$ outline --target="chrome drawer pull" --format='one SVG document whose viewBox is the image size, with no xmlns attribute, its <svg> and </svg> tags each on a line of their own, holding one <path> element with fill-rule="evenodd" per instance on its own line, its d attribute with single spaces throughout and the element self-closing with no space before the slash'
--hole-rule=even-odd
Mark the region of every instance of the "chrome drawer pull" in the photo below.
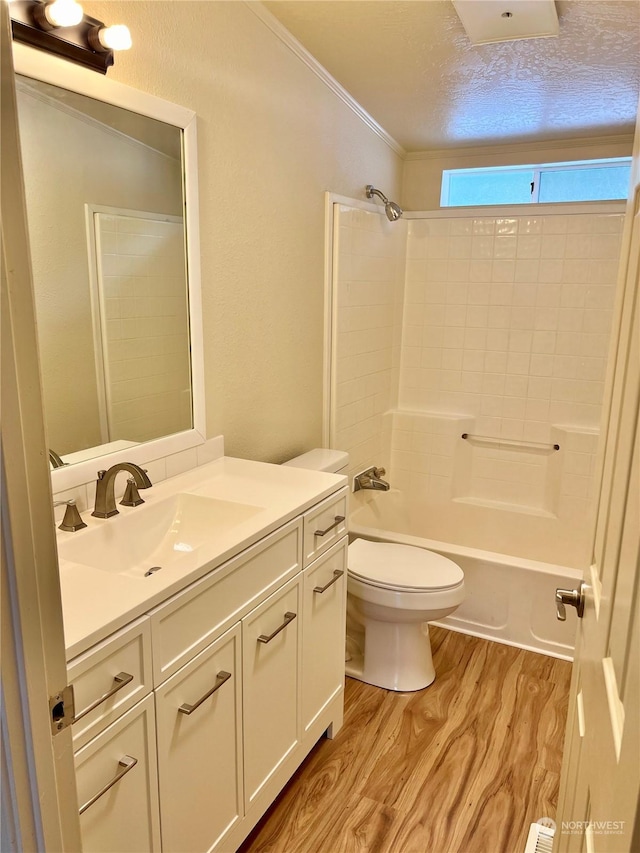
<svg viewBox="0 0 640 853">
<path fill-rule="evenodd" d="M 321 594 L 338 581 L 340 577 L 342 577 L 344 573 L 342 570 L 334 570 L 332 579 L 328 583 L 323 586 L 318 586 L 314 587 L 313 592 Z"/>
<path fill-rule="evenodd" d="M 121 672 L 114 676 L 115 686 L 88 706 L 74 717 L 73 723 L 77 722 L 128 684 L 133 680 L 134 676 L 125 672 Z"/>
<path fill-rule="evenodd" d="M 80 816 L 131 770 L 136 766 L 138 760 L 132 756 L 126 755 L 119 760 L 118 765 L 119 769 L 114 778 L 109 782 L 97 793 L 83 805 L 79 809 Z"/>
<path fill-rule="evenodd" d="M 194 704 L 183 703 L 178 709 L 178 712 L 184 714 L 189 715 L 195 711 L 199 706 L 222 686 L 227 680 L 231 678 L 231 673 L 224 671 L 219 671 L 216 676 L 216 682 L 212 688 Z"/>
<path fill-rule="evenodd" d="M 318 530 L 314 532 L 314 536 L 324 536 L 343 522 L 345 521 L 345 516 L 335 516 L 334 523 L 324 530 Z"/>
<path fill-rule="evenodd" d="M 270 642 L 274 637 L 287 627 L 288 624 L 296 618 L 296 614 L 291 612 L 286 612 L 284 618 L 285 621 L 273 632 L 269 635 L 261 635 L 257 638 L 257 642 L 266 644 Z"/>
</svg>

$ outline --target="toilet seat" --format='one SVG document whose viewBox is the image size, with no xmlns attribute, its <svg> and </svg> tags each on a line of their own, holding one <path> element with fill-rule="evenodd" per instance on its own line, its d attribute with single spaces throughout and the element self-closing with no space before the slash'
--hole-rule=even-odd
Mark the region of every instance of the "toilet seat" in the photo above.
<svg viewBox="0 0 640 853">
<path fill-rule="evenodd" d="M 461 568 L 451 560 L 433 552 L 415 546 L 393 543 L 375 542 L 357 538 L 348 546 L 348 571 L 351 576 L 366 585 L 403 593 L 421 593 L 454 589 L 464 583 L 464 574 Z"/>
</svg>

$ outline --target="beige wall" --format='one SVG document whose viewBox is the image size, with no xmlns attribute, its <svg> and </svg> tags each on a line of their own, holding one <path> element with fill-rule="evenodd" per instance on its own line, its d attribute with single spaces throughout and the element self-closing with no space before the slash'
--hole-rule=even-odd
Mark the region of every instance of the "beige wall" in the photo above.
<svg viewBox="0 0 640 853">
<path fill-rule="evenodd" d="M 438 209 L 440 205 L 442 171 L 448 169 L 492 167 L 615 157 L 631 156 L 633 140 L 631 136 L 623 136 L 618 138 L 604 137 L 600 139 L 567 141 L 557 145 L 546 142 L 536 145 L 515 145 L 453 149 L 449 152 L 444 151 L 422 152 L 409 154 L 405 163 L 401 204 L 406 210 L 425 211 Z"/>
<path fill-rule="evenodd" d="M 89 2 L 84 3 L 85 12 L 107 22 L 125 22 L 131 29 L 134 47 L 118 57 L 109 77 L 193 109 L 198 115 L 203 303 L 208 434 L 225 433 L 227 454 L 275 462 L 319 444 L 322 438 L 322 398 L 324 191 L 363 198 L 366 183 L 375 183 L 393 198 L 400 192 L 402 160 L 317 78 L 243 2 L 138 2 Z"/>
<path fill-rule="evenodd" d="M 106 129 L 96 122 L 83 120 L 36 97 L 20 91 L 18 104 L 37 317 L 45 414 L 49 445 L 61 455 L 101 444 L 95 365 L 85 217 L 85 203 L 173 214 L 181 214 L 181 182 L 178 162 Z"/>
</svg>

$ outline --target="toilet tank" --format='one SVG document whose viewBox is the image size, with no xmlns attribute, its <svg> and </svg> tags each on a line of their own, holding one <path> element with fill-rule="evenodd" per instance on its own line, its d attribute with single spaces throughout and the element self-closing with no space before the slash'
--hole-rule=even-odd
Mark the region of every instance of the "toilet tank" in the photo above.
<svg viewBox="0 0 640 853">
<path fill-rule="evenodd" d="M 312 470 L 321 471 L 346 475 L 349 461 L 349 456 L 346 452 L 337 450 L 321 448 L 315 448 L 284 463 L 282 465 Z"/>
</svg>

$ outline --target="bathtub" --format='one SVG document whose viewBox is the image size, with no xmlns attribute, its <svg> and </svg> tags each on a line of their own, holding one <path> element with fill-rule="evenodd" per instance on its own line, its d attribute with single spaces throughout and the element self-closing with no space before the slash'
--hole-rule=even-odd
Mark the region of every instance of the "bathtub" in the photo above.
<svg viewBox="0 0 640 853">
<path fill-rule="evenodd" d="M 583 573 L 576 569 L 443 542 L 421 536 L 415 519 L 416 511 L 410 512 L 402 492 L 393 489 L 388 492 L 369 492 L 352 496 L 349 529 L 351 539 L 358 537 L 372 540 L 413 545 L 434 551 L 449 558 L 461 566 L 465 575 L 466 599 L 455 613 L 434 624 L 453 630 L 566 660 L 572 660 L 577 623 L 575 610 L 568 607 L 566 623 L 556 620 L 555 591 L 557 587 L 573 588 L 580 585 Z M 414 517 L 413 525 L 407 524 Z"/>
</svg>

